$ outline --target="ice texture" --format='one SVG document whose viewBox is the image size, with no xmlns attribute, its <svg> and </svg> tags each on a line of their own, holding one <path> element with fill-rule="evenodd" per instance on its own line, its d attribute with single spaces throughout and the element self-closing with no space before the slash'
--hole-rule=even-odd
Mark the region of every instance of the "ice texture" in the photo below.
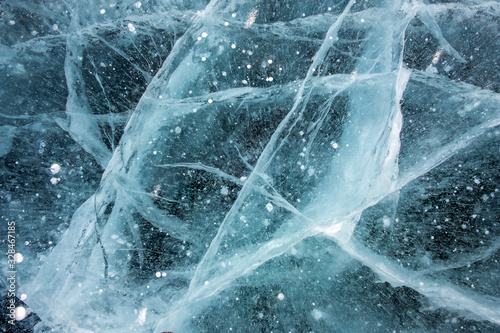
<svg viewBox="0 0 500 333">
<path fill-rule="evenodd" d="M 0 140 L 2 219 L 18 223 L 18 249 L 25 260 L 18 265 L 19 292 L 23 294 L 29 322 L 36 332 L 441 332 L 469 331 L 494 332 L 500 330 L 500 205 L 499 201 L 500 103 L 499 3 L 473 0 L 454 1 L 388 0 L 361 1 L 235 0 L 78 1 L 4 0 L 0 5 L 0 99 L 2 107 Z"/>
</svg>

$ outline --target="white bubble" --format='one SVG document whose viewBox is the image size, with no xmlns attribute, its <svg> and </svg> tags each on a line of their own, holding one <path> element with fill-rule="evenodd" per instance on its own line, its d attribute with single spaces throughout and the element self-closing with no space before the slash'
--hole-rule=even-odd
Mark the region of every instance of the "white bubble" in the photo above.
<svg viewBox="0 0 500 333">
<path fill-rule="evenodd" d="M 204 284 L 207 285 L 209 284 L 209 281 L 205 281 Z"/>
<path fill-rule="evenodd" d="M 10 20 L 9 23 L 11 25 L 15 25 L 15 21 L 14 20 Z"/>
<path fill-rule="evenodd" d="M 56 24 L 55 23 L 52 27 L 53 30 L 56 31 L 58 30 L 58 25 Z"/>
<path fill-rule="evenodd" d="M 105 14 L 106 10 L 105 12 L 105 9 L 101 9 L 100 12 L 100 14 Z"/>
<path fill-rule="evenodd" d="M 331 143 L 331 144 L 334 149 L 337 149 L 338 147 L 338 143 L 334 142 Z"/>
<path fill-rule="evenodd" d="M 222 76 L 227 76 L 227 72 L 223 71 L 222 72 Z"/>
<path fill-rule="evenodd" d="M 50 182 L 54 185 L 55 185 L 62 179 L 53 177 L 50 179 Z"/>
<path fill-rule="evenodd" d="M 223 186 L 220 191 L 222 195 L 226 196 L 227 194 L 228 196 L 229 192 L 228 187 L 224 186 Z"/>
<path fill-rule="evenodd" d="M 206 32 L 203 32 L 202 35 L 202 37 L 206 38 L 208 35 Z"/>
<path fill-rule="evenodd" d="M 273 206 L 271 203 L 267 203 L 266 205 L 266 209 L 270 212 L 272 211 L 274 207 Z"/>
<path fill-rule="evenodd" d="M 212 99 L 208 99 L 208 103 L 212 103 L 214 101 Z"/>
<path fill-rule="evenodd" d="M 202 57 L 201 59 L 202 61 L 206 61 L 206 57 Z"/>
<path fill-rule="evenodd" d="M 158 278 L 162 277 L 161 276 L 161 273 L 160 272 L 156 272 L 155 276 Z"/>
<path fill-rule="evenodd" d="M 229 22 L 225 22 L 224 25 L 227 26 L 229 25 Z"/>
<path fill-rule="evenodd" d="M 236 48 L 236 44 L 233 43 L 231 46 L 231 48 L 235 49 Z"/>
<path fill-rule="evenodd" d="M 277 297 L 278 297 L 279 300 L 284 300 L 285 297 L 283 293 L 279 293 Z"/>
<path fill-rule="evenodd" d="M 246 66 L 249 70 L 251 67 L 251 65 L 249 64 Z"/>
<path fill-rule="evenodd" d="M 140 8 L 142 4 L 141 2 L 137 2 L 133 5 L 137 8 Z"/>
<path fill-rule="evenodd" d="M 14 259 L 17 263 L 21 263 L 24 259 L 23 255 L 20 253 L 15 253 L 14 255 Z"/>
<path fill-rule="evenodd" d="M 27 299 L 27 294 L 24 293 L 20 295 L 20 300 L 24 301 L 25 300 Z"/>
<path fill-rule="evenodd" d="M 51 173 L 54 174 L 58 174 L 56 173 L 60 172 L 61 168 L 59 164 L 54 163 L 50 168 Z"/>
<path fill-rule="evenodd" d="M 176 127 L 175 129 L 175 133 L 178 134 L 180 134 L 182 130 L 180 127 Z"/>
<path fill-rule="evenodd" d="M 26 316 L 26 309 L 23 307 L 16 307 L 15 310 L 15 318 L 18 322 L 19 321 L 23 320 Z"/>
<path fill-rule="evenodd" d="M 128 25 L 127 25 L 130 32 L 135 32 L 136 29 L 135 28 L 133 24 L 132 23 L 128 23 Z"/>
<path fill-rule="evenodd" d="M 270 64 L 274 63 L 273 62 L 272 58 L 271 60 L 270 58 L 267 62 Z"/>
</svg>

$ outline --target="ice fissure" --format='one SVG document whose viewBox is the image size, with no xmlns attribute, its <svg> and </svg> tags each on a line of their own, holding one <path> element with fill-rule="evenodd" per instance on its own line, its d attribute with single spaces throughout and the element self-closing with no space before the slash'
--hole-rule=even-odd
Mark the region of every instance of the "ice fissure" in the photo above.
<svg viewBox="0 0 500 333">
<path fill-rule="evenodd" d="M 378 332 L 497 331 L 500 324 L 499 257 L 500 239 L 498 174 L 500 122 L 498 27 L 500 8 L 497 2 L 467 1 L 324 1 L 218 0 L 92 1 L 88 3 L 4 0 L 1 4 L 0 24 L 6 32 L 1 40 L 0 57 L 2 113 L 0 157 L 6 166 L 1 170 L 4 219 L 18 219 L 27 242 L 18 246 L 25 257 L 25 276 L 19 282 L 26 304 L 39 318 L 34 331 L 89 332 Z M 33 167 L 44 164 L 47 178 L 36 186 Z M 33 191 L 20 192 L 33 177 Z M 36 191 L 36 195 L 23 210 L 21 203 Z"/>
</svg>

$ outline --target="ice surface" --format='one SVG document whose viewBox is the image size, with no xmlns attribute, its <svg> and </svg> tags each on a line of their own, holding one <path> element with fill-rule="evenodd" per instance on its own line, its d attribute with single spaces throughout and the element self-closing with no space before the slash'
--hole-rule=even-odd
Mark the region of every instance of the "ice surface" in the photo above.
<svg viewBox="0 0 500 333">
<path fill-rule="evenodd" d="M 87 332 L 377 332 L 498 331 L 500 323 L 499 252 L 500 247 L 498 170 L 500 122 L 498 23 L 500 8 L 497 2 L 383 1 L 189 1 L 7 1 L 2 2 L 0 59 L 2 115 L 0 153 L 2 161 L 2 216 L 5 221 L 15 220 L 18 226 L 18 249 L 25 260 L 17 265 L 19 289 L 28 312 L 19 325 L 35 326 L 34 331 Z"/>
</svg>

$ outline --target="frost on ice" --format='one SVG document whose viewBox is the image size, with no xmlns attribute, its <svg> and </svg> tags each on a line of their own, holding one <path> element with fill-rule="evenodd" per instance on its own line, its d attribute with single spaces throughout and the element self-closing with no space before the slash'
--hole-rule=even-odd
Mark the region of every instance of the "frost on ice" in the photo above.
<svg viewBox="0 0 500 333">
<path fill-rule="evenodd" d="M 498 24 L 500 6 L 495 2 L 465 1 L 289 1 L 261 0 L 197 1 L 35 2 L 5 0 L 1 6 L 0 93 L 2 112 L 0 155 L 2 162 L 2 217 L 19 225 L 18 264 L 20 292 L 25 293 L 23 325 L 36 325 L 35 331 L 102 332 L 219 332 L 230 331 L 281 332 L 496 331 L 500 325 L 499 262 L 500 235 L 499 150 L 500 123 Z"/>
</svg>

